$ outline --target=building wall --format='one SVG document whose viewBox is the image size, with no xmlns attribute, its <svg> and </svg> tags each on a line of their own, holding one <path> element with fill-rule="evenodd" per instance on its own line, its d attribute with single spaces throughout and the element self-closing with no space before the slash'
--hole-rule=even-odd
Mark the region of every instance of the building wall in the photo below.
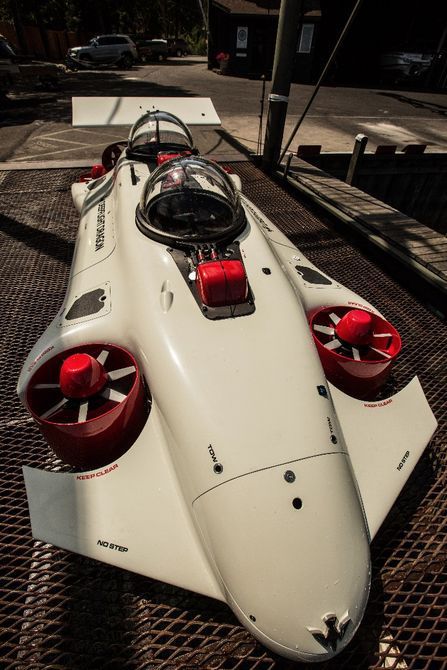
<svg viewBox="0 0 447 670">
<path fill-rule="evenodd" d="M 272 72 L 278 22 L 278 15 L 242 15 L 236 15 L 226 12 L 212 4 L 210 8 L 210 30 L 209 69 L 220 67 L 215 55 L 222 52 L 230 54 L 227 74 L 235 76 L 254 77 L 266 76 L 269 80 Z M 314 28 L 309 50 L 297 54 L 293 75 L 295 81 L 309 82 L 314 76 L 318 30 L 318 22 L 312 18 L 302 20 L 308 26 L 313 24 Z M 300 43 L 301 25 L 297 25 L 297 49 Z M 241 39 L 241 31 L 246 32 L 246 40 Z"/>
<path fill-rule="evenodd" d="M 236 16 L 225 12 L 211 5 L 210 10 L 210 31 L 211 35 L 209 51 L 209 68 L 215 68 L 219 66 L 215 56 L 221 52 L 228 53 L 230 57 L 228 73 L 236 76 L 267 75 L 272 71 L 278 16 Z"/>
<path fill-rule="evenodd" d="M 437 54 L 430 71 L 408 82 L 418 88 L 429 87 L 443 89 L 447 87 L 447 0 L 385 0 L 376 0 L 363 3 L 326 79 L 328 84 L 378 86 L 386 83 L 383 78 L 383 54 L 395 51 L 415 51 Z M 215 56 L 220 50 L 230 53 L 230 73 L 237 76 L 257 76 L 270 73 L 272 69 L 278 16 L 257 14 L 236 16 L 218 7 L 210 0 L 210 51 L 209 68 L 217 67 Z M 309 52 L 297 53 L 293 74 L 293 81 L 300 83 L 316 82 L 355 4 L 355 0 L 320 0 L 321 17 L 303 16 L 303 24 L 314 23 L 313 43 Z M 237 56 L 236 43 L 237 27 L 248 27 L 247 56 Z"/>
</svg>

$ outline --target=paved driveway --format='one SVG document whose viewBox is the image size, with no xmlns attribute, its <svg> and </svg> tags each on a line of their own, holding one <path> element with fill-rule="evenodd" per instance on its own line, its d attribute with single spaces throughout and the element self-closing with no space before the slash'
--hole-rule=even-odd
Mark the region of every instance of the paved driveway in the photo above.
<svg viewBox="0 0 447 670">
<path fill-rule="evenodd" d="M 128 127 L 71 129 L 71 96 L 78 95 L 160 96 L 211 96 L 222 121 L 222 129 L 204 133 L 198 130 L 194 132 L 196 142 L 203 153 L 216 156 L 240 155 L 241 145 L 250 151 L 257 151 L 262 90 L 262 81 L 223 76 L 207 70 L 204 58 L 190 57 L 182 59 L 170 59 L 165 63 L 136 66 L 129 71 L 115 70 L 89 71 L 67 73 L 57 93 L 37 92 L 12 96 L 10 104 L 0 111 L 0 160 L 29 161 L 99 159 L 104 145 L 127 136 Z M 447 95 L 418 92 L 322 87 L 291 148 L 295 150 L 298 144 L 321 144 L 324 151 L 346 151 L 351 149 L 355 135 L 361 132 L 370 137 L 369 150 L 380 144 L 396 143 L 399 149 L 409 143 L 425 143 L 430 151 L 447 151 Z M 313 87 L 292 84 L 285 138 L 289 135 L 311 92 Z M 265 111 L 270 87 L 267 83 L 265 93 Z"/>
</svg>

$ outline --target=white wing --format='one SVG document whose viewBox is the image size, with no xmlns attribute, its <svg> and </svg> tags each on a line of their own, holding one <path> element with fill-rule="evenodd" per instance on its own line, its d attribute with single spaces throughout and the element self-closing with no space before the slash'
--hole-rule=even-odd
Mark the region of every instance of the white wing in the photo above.
<svg viewBox="0 0 447 670">
<path fill-rule="evenodd" d="M 27 467 L 23 467 L 29 505 L 33 537 L 77 553 L 212 597 L 223 600 L 223 595 L 207 561 L 167 453 L 155 406 L 153 406 L 148 422 L 133 447 L 114 463 L 104 468 L 76 474 L 55 473 Z"/>
<path fill-rule="evenodd" d="M 348 396 L 330 385 L 331 394 L 347 446 L 365 510 L 371 539 L 375 536 L 379 528 L 395 501 L 436 429 L 437 422 L 429 406 L 417 377 L 415 377 L 402 391 L 384 401 L 374 402 L 361 401 Z"/>
</svg>

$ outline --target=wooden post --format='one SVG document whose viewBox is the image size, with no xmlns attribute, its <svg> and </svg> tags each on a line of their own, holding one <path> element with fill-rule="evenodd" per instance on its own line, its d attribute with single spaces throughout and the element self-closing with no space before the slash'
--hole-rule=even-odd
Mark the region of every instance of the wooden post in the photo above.
<svg viewBox="0 0 447 670">
<path fill-rule="evenodd" d="M 368 140 L 367 136 L 362 134 L 358 134 L 355 139 L 355 143 L 353 151 L 349 165 L 346 178 L 346 184 L 352 185 L 356 178 L 359 167 L 360 166 L 362 157 L 365 151 Z"/>
<path fill-rule="evenodd" d="M 284 166 L 283 177 L 286 178 L 287 178 L 289 172 L 292 159 L 293 155 L 292 152 L 289 152 Z"/>
</svg>

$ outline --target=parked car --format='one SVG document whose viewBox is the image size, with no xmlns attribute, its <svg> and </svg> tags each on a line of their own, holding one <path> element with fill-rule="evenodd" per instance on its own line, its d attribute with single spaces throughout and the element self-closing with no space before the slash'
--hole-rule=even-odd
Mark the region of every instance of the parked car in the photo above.
<svg viewBox="0 0 447 670">
<path fill-rule="evenodd" d="M 0 34 L 0 60 L 9 59 L 13 59 L 16 55 L 14 49 L 12 46 L 4 36 Z"/>
<path fill-rule="evenodd" d="M 67 56 L 67 66 L 72 67 L 116 65 L 122 67 L 131 67 L 138 58 L 138 54 L 136 46 L 132 40 L 128 35 L 113 34 L 111 35 L 101 35 L 92 39 L 87 46 L 80 46 L 69 49 Z"/>
<path fill-rule="evenodd" d="M 30 56 L 17 55 L 15 49 L 2 34 L 0 36 L 0 97 L 4 98 L 11 89 L 25 89 L 27 90 L 35 88 L 55 90 L 58 86 L 60 78 L 64 74 L 64 70 L 63 66 L 34 59 Z"/>
<path fill-rule="evenodd" d="M 185 39 L 181 38 L 168 38 L 167 42 L 168 52 L 169 56 L 175 56 L 180 57 L 185 56 L 191 53 L 191 49 Z"/>
<path fill-rule="evenodd" d="M 163 39 L 137 39 L 136 43 L 139 59 L 143 62 L 154 60 L 161 62 L 165 60 L 168 56 L 168 48 L 167 41 Z"/>
<path fill-rule="evenodd" d="M 382 54 L 380 63 L 382 75 L 385 80 L 396 82 L 408 80 L 420 80 L 427 72 L 433 61 L 435 54 L 430 52 L 426 53 L 419 51 L 395 51 Z"/>
</svg>

